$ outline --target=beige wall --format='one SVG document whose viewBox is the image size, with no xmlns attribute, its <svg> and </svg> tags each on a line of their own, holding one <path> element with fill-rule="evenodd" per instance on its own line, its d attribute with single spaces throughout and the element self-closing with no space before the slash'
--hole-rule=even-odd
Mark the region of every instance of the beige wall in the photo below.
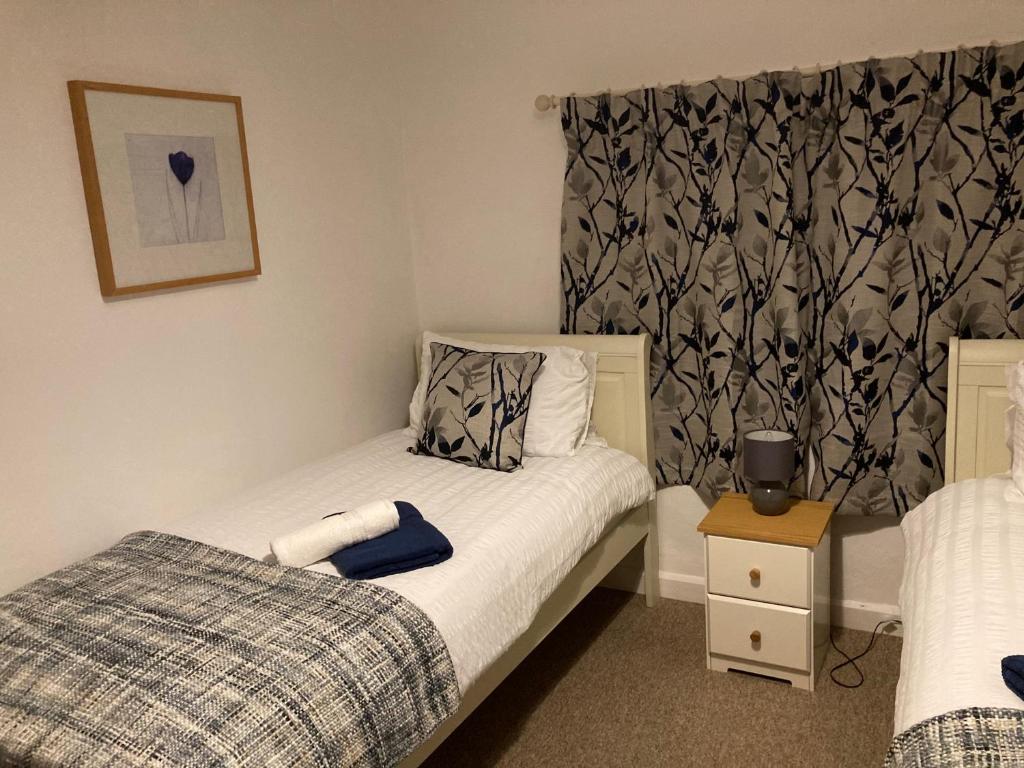
<svg viewBox="0 0 1024 768">
<path fill-rule="evenodd" d="M 404 131 L 409 206 L 421 324 L 436 331 L 462 328 L 552 331 L 558 328 L 560 203 L 565 151 L 557 112 L 536 113 L 532 102 L 539 93 L 568 94 L 752 73 L 762 70 L 860 60 L 868 57 L 1024 39 L 1024 4 L 1017 0 L 821 0 L 716 0 L 525 2 L 507 3 L 464 1 L 420 4 L 406 19 L 404 49 L 409 52 Z M 852 621 L 894 611 L 902 562 L 902 539 L 897 529 L 869 520 L 839 520 L 833 555 L 835 595 Z M 704 512 L 696 495 L 679 488 L 659 495 L 665 583 L 679 594 L 699 594 L 702 552 L 694 527 Z"/>
<path fill-rule="evenodd" d="M 411 346 L 417 323 L 393 103 L 394 74 L 387 67 L 390 21 L 372 2 L 65 2 L 0 0 L 0 452 L 0 593 L 115 541 L 122 534 L 169 519 L 384 429 L 401 426 L 413 380 Z M 221 92 L 242 95 L 264 276 L 254 280 L 105 303 L 99 293 L 64 81 L 78 78 Z"/>
<path fill-rule="evenodd" d="M 457 328 L 555 330 L 558 324 L 560 207 L 565 151 L 557 112 L 537 113 L 532 100 L 540 93 L 569 94 L 726 76 L 880 56 L 1024 38 L 1024 4 L 1018 0 L 691 0 L 583 0 L 499 2 L 495 0 L 451 0 L 443 3 L 411 3 L 404 27 L 407 62 L 404 133 L 413 244 L 422 324 L 441 330 Z"/>
</svg>

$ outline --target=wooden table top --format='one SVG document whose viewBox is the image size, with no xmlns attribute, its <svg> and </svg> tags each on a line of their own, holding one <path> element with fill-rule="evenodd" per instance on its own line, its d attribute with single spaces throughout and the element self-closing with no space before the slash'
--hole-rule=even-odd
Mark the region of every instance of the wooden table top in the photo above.
<svg viewBox="0 0 1024 768">
<path fill-rule="evenodd" d="M 810 548 L 817 546 L 827 528 L 833 512 L 833 503 L 826 501 L 794 500 L 793 505 L 786 513 L 776 516 L 764 516 L 755 512 L 747 495 L 728 491 L 714 505 L 698 526 L 698 531 L 704 534 Z"/>
</svg>

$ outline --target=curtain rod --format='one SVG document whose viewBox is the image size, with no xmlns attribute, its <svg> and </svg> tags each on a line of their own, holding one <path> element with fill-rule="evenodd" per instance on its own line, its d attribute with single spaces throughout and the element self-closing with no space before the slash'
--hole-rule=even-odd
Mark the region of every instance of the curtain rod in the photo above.
<svg viewBox="0 0 1024 768">
<path fill-rule="evenodd" d="M 534 104 L 536 111 L 545 112 L 559 106 L 564 98 L 554 95 L 542 94 L 535 97 Z M 609 89 L 601 92 L 585 95 L 589 97 L 607 95 L 622 96 L 647 87 L 644 83 L 638 88 L 632 88 L 624 90 L 615 90 Z M 802 67 L 795 66 L 788 70 L 782 70 L 796 72 L 802 75 L 810 75 L 820 73 L 823 65 L 819 63 L 812 67 Z M 761 74 L 765 74 L 767 70 L 762 70 L 761 72 L 742 75 L 736 75 L 726 78 L 721 75 L 717 75 L 712 79 L 722 79 L 741 80 Z M 707 80 L 681 81 L 677 85 L 694 85 L 708 81 Z M 1000 45 L 999 41 L 991 40 L 988 46 L 995 47 Z M 967 46 L 962 44 L 957 46 L 957 50 L 965 50 Z M 915 55 L 920 56 L 925 52 L 920 48 Z M 655 87 L 660 88 L 664 87 L 662 83 L 658 82 Z M 845 63 L 841 60 L 834 66 L 840 66 Z M 868 57 L 868 61 L 877 59 L 875 57 Z M 579 94 L 571 93 L 569 97 L 574 97 Z"/>
</svg>

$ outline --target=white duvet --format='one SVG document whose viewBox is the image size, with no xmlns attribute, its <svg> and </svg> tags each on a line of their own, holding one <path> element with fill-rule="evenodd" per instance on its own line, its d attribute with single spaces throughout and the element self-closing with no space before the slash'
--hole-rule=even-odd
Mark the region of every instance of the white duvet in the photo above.
<svg viewBox="0 0 1024 768">
<path fill-rule="evenodd" d="M 617 517 L 652 497 L 654 486 L 646 469 L 635 457 L 609 448 L 585 444 L 575 456 L 562 458 L 527 458 L 521 470 L 509 473 L 465 467 L 449 461 L 409 454 L 413 440 L 397 430 L 295 472 L 222 506 L 166 526 L 161 530 L 260 559 L 270 556 L 269 540 L 333 513 L 379 498 L 411 502 L 452 541 L 454 556 L 440 565 L 375 580 L 415 603 L 432 619 L 449 647 L 460 686 L 463 691 L 530 625 L 539 607 Z M 309 569 L 338 575 L 327 560 Z"/>
<path fill-rule="evenodd" d="M 1006 687 L 1001 677 L 1000 661 L 1005 655 L 1024 654 L 1024 500 L 1007 477 L 958 482 L 935 493 L 906 516 L 901 526 L 906 539 L 906 558 L 900 596 L 904 630 L 900 676 L 895 707 L 895 730 L 896 734 L 922 720 L 957 709 L 974 706 L 1024 708 L 1024 702 Z"/>
</svg>

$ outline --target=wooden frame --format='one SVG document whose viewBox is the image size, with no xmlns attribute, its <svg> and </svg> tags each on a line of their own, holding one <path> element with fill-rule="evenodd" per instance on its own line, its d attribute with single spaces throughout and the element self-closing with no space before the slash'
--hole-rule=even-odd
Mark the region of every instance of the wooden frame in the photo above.
<svg viewBox="0 0 1024 768">
<path fill-rule="evenodd" d="M 1005 438 L 1005 413 L 1010 404 L 1006 381 L 1006 366 L 1024 360 L 1024 340 L 1009 339 L 987 340 L 962 340 L 954 336 L 949 343 L 945 464 L 945 481 L 947 485 L 960 480 L 988 476 L 1009 470 L 1010 457 Z"/>
<path fill-rule="evenodd" d="M 240 97 L 226 95 L 77 80 L 67 83 L 94 251 L 101 292 L 105 296 L 129 295 L 148 291 L 194 285 L 259 275 L 261 271 L 242 110 Z M 225 102 L 235 105 L 238 139 L 241 151 L 241 169 L 245 190 L 252 254 L 252 267 L 235 271 L 127 285 L 117 285 L 99 172 L 86 95 L 90 91 L 94 91 L 210 102 Z"/>
<path fill-rule="evenodd" d="M 628 511 L 581 560 L 540 608 L 530 627 L 465 691 L 458 711 L 438 728 L 433 735 L 401 763 L 402 768 L 413 768 L 423 762 L 594 587 L 641 542 L 644 546 L 644 583 L 647 606 L 654 606 L 658 597 L 658 546 L 655 503 L 650 502 Z M 567 346 L 598 353 L 598 378 L 591 420 L 610 446 L 632 454 L 647 466 L 653 477 L 654 447 L 649 385 L 650 336 L 513 334 L 450 333 L 445 336 L 483 343 L 529 346 Z M 418 339 L 416 349 L 417 365 L 422 347 Z"/>
</svg>

